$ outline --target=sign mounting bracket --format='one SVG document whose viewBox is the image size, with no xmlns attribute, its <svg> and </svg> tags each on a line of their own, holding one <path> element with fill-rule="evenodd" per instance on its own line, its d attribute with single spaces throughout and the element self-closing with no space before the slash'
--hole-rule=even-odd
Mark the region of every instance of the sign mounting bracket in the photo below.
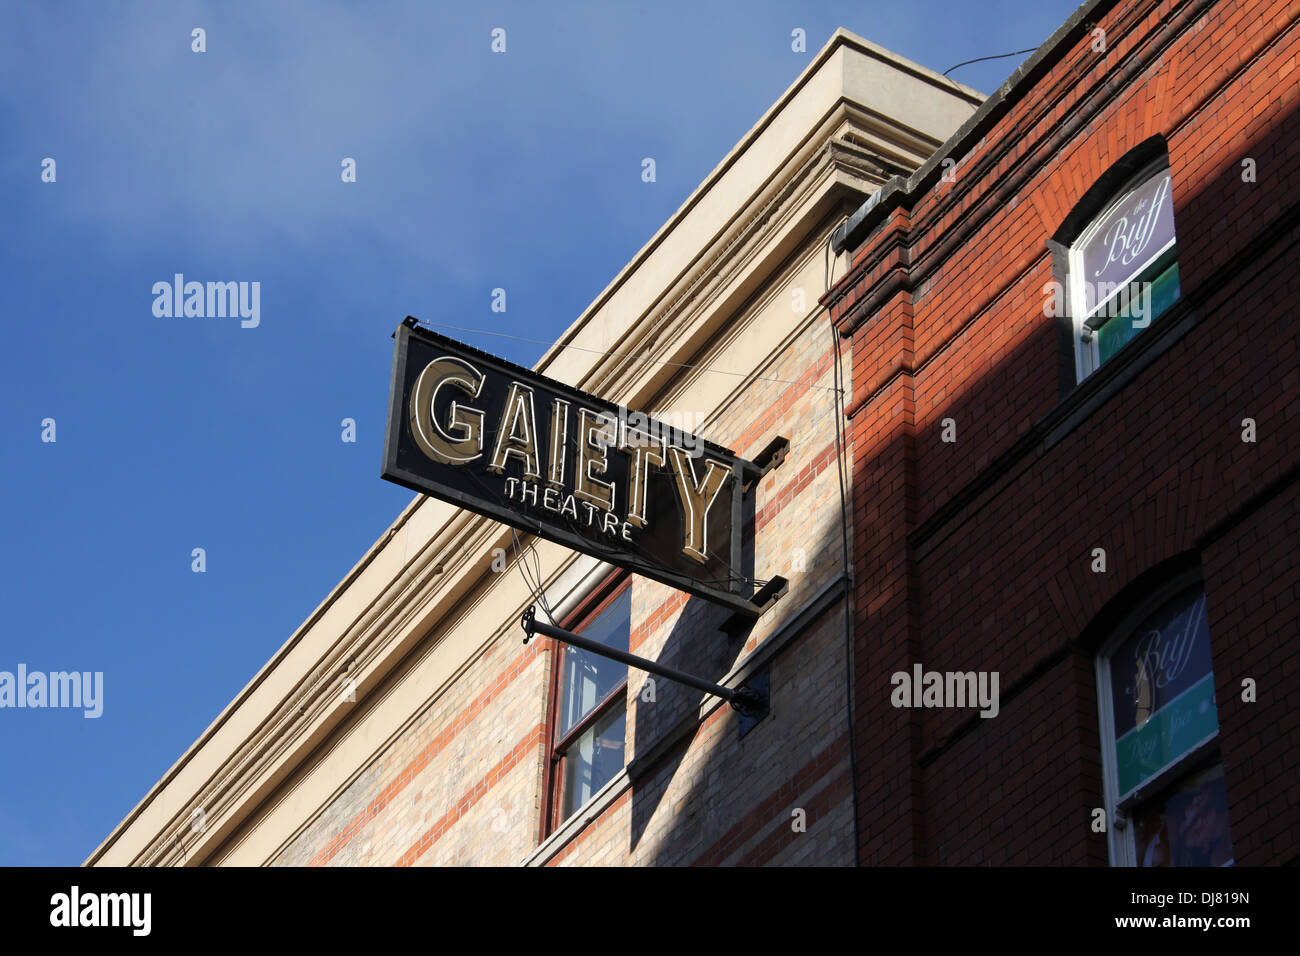
<svg viewBox="0 0 1300 956">
<path fill-rule="evenodd" d="M 760 687 L 746 686 L 733 689 L 695 676 L 655 661 L 613 648 L 593 639 L 536 620 L 535 605 L 529 605 L 521 619 L 521 625 L 525 633 L 524 644 L 539 633 L 556 640 L 693 688 L 724 700 L 748 722 L 755 722 L 767 714 L 769 701 L 766 690 Z"/>
</svg>

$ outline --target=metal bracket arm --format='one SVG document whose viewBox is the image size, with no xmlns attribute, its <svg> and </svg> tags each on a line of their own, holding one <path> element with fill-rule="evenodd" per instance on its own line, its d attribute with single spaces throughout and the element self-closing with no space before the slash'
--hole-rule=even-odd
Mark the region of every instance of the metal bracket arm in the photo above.
<svg viewBox="0 0 1300 956">
<path fill-rule="evenodd" d="M 657 662 L 610 647 L 595 640 L 536 620 L 535 606 L 529 605 L 521 619 L 521 626 L 525 632 L 524 645 L 538 633 L 594 654 L 608 658 L 688 686 L 726 701 L 742 716 L 759 716 L 767 711 L 767 695 L 748 687 L 732 689 L 706 680 Z"/>
</svg>

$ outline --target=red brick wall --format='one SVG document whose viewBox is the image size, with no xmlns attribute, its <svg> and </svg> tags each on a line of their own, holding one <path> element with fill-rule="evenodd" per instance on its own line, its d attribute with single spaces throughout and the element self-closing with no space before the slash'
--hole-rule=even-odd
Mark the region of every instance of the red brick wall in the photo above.
<svg viewBox="0 0 1300 956">
<path fill-rule="evenodd" d="M 1277 496 L 1205 551 L 1206 578 L 1216 582 L 1207 602 L 1215 645 L 1216 693 L 1224 738 L 1225 772 L 1235 857 L 1242 864 L 1264 864 L 1292 860 L 1296 857 L 1300 788 L 1296 756 L 1300 734 L 1300 654 L 1296 635 L 1300 632 L 1300 562 L 1296 558 L 1296 542 L 1300 540 L 1300 508 L 1293 494 Z M 1242 678 L 1255 680 L 1258 699 L 1254 704 L 1242 701 Z"/>
<path fill-rule="evenodd" d="M 892 207 L 854 248 L 853 267 L 826 300 L 852 347 L 855 543 L 857 785 L 860 863 L 1107 863 L 1106 837 L 1091 830 L 1090 810 L 1103 804 L 1091 623 L 1110 610 L 1125 587 L 1171 557 L 1199 563 L 1206 585 L 1233 842 L 1241 863 L 1284 863 L 1300 855 L 1300 720 L 1296 478 L 1300 464 L 1300 366 L 1294 308 L 1300 288 L 1297 163 L 1300 159 L 1300 4 L 1267 0 L 1215 4 L 1139 1 L 1097 5 L 1091 15 L 1105 32 L 1106 52 L 1093 50 L 1093 25 L 1080 25 L 1057 56 L 956 150 L 953 183 L 934 175 Z M 1158 134 L 1168 143 L 1183 300 L 1096 375 L 1063 393 L 1057 320 L 1044 314 L 1044 285 L 1054 277 L 1048 241 L 1091 186 L 1130 149 Z M 893 708 L 890 675 L 919 661 L 928 669 L 1000 672 L 1000 716 L 981 720 L 969 710 Z M 1260 684 L 1257 704 L 1239 699 L 1245 676 Z M 1243 443 L 1241 422 L 1256 420 L 1259 441 Z M 1091 552 L 1106 549 L 1107 571 L 1092 572 Z M 1241 161 L 1256 160 L 1257 182 L 1243 182 Z M 956 442 L 940 440 L 944 419 L 955 420 Z"/>
</svg>

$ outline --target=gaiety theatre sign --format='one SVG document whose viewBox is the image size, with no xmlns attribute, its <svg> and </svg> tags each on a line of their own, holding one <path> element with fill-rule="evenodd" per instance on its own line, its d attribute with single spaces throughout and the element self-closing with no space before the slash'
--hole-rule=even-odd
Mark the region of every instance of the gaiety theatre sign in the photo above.
<svg viewBox="0 0 1300 956">
<path fill-rule="evenodd" d="M 745 478 L 759 469 L 719 446 L 423 328 L 409 318 L 397 329 L 385 448 L 384 478 L 751 615 L 758 612 L 749 601 L 753 588 L 741 570 L 745 555 L 741 531 L 752 512 L 752 492 L 745 494 Z"/>
</svg>

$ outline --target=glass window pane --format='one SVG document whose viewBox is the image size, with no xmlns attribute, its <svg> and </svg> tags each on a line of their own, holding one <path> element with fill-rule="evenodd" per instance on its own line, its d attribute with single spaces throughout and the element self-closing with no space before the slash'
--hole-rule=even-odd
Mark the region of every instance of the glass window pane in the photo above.
<svg viewBox="0 0 1300 956">
<path fill-rule="evenodd" d="M 1165 311 L 1180 296 L 1179 268 L 1176 261 L 1151 280 L 1151 306 L 1150 317 L 1153 319 Z"/>
<path fill-rule="evenodd" d="M 626 711 L 625 703 L 617 702 L 571 745 L 565 754 L 562 808 L 562 818 L 566 818 L 588 801 L 592 796 L 624 767 L 624 754 Z"/>
<path fill-rule="evenodd" d="M 1099 362 L 1105 363 L 1126 344 L 1133 339 L 1140 330 L 1134 326 L 1129 316 L 1123 312 L 1109 320 L 1098 331 Z"/>
<path fill-rule="evenodd" d="M 1139 866 L 1211 866 L 1234 865 L 1234 858 L 1229 825 L 1223 768 L 1221 764 L 1203 773 L 1187 778 L 1165 799 L 1145 807 L 1135 818 L 1137 845 L 1137 862 Z"/>
<path fill-rule="evenodd" d="M 561 688 L 558 738 L 563 737 L 627 678 L 626 665 L 565 644 L 561 660 Z M 629 647 L 631 588 L 627 586 L 595 619 L 582 629 L 582 634 L 609 646 L 626 651 Z"/>
<path fill-rule="evenodd" d="M 1153 277 L 1144 277 L 1137 281 L 1150 284 L 1144 291 L 1148 305 L 1144 302 L 1142 312 L 1147 309 L 1143 326 L 1134 326 L 1132 307 L 1126 304 L 1124 308 L 1115 309 L 1116 315 L 1105 323 L 1098 331 L 1099 361 L 1104 363 L 1137 335 L 1145 325 L 1156 318 L 1176 300 L 1180 293 L 1178 266 L 1175 262 L 1163 268 Z M 1126 300 L 1126 293 L 1119 301 Z M 1108 303 L 1106 307 L 1115 308 Z"/>
<path fill-rule="evenodd" d="M 1180 595 L 1151 616 L 1119 648 L 1109 659 L 1118 794 L 1121 799 L 1218 731 L 1205 596 L 1198 586 Z"/>
</svg>

